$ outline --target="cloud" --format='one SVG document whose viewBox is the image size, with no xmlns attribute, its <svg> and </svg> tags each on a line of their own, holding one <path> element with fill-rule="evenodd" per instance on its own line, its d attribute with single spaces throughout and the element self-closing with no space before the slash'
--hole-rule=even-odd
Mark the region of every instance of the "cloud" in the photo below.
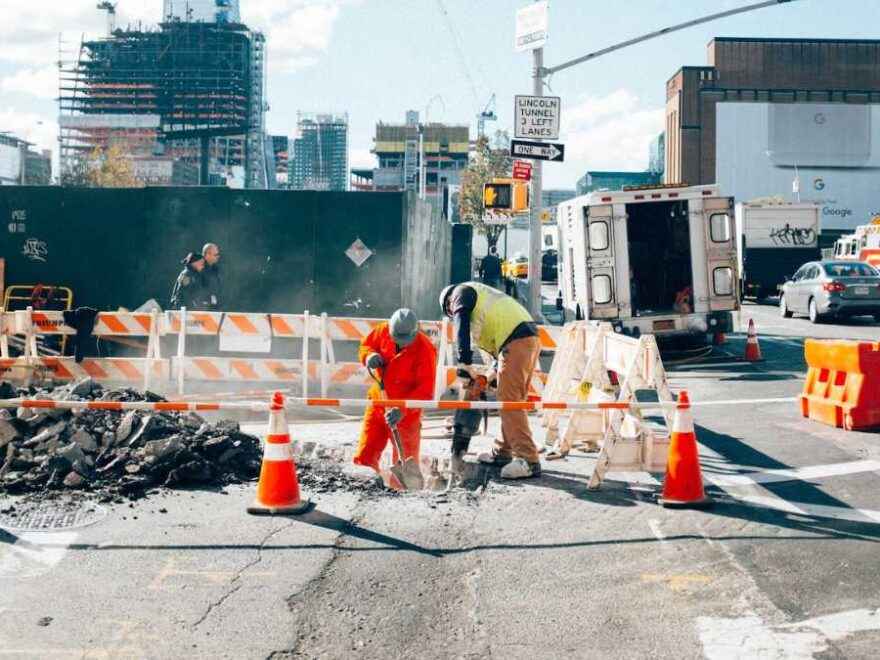
<svg viewBox="0 0 880 660">
<path fill-rule="evenodd" d="M 40 3 L 27 3 L 20 0 L 0 0 L 0 16 L 4 17 L 0 25 L 0 61 L 34 65 L 46 65 L 58 59 L 59 34 L 63 35 L 65 57 L 75 56 L 81 37 L 95 38 L 106 34 L 106 13 L 95 8 L 96 0 L 44 0 Z M 117 26 L 135 25 L 140 21 L 148 25 L 156 24 L 160 18 L 162 1 L 142 2 L 134 0 L 121 0 L 117 7 Z"/>
<path fill-rule="evenodd" d="M 58 70 L 56 66 L 50 66 L 38 69 L 22 69 L 0 80 L 0 91 L 8 93 L 18 93 L 30 95 L 42 99 L 55 99 L 58 93 Z"/>
<path fill-rule="evenodd" d="M 586 170 L 646 170 L 648 165 L 648 149 L 651 141 L 665 128 L 665 109 L 661 107 L 647 107 L 641 104 L 640 99 L 629 90 L 619 89 L 605 96 L 585 96 L 562 112 L 561 137 L 566 146 L 566 159 L 570 164 L 568 169 L 574 169 L 582 175 Z"/>
<path fill-rule="evenodd" d="M 262 30 L 267 35 L 267 48 L 271 69 L 289 73 L 304 69 L 317 63 L 320 55 L 326 53 L 330 45 L 335 24 L 344 6 L 358 4 L 360 0 L 248 0 L 242 3 L 242 20 L 253 28 Z"/>
<path fill-rule="evenodd" d="M 372 168 L 376 168 L 378 164 L 375 154 L 371 153 L 368 148 L 362 149 L 355 148 L 350 150 L 350 154 L 349 155 L 351 168 L 365 169 Z"/>
</svg>

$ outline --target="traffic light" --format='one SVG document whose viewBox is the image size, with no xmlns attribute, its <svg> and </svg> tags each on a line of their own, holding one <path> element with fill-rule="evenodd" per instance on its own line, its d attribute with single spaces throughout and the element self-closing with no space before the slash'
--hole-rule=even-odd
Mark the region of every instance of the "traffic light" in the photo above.
<svg viewBox="0 0 880 660">
<path fill-rule="evenodd" d="M 527 211 L 529 207 L 529 194 L 528 183 L 524 181 L 497 180 L 484 184 L 483 193 L 484 208 L 488 210 L 503 211 L 515 213 Z"/>
<path fill-rule="evenodd" d="M 512 191 L 513 184 L 509 183 L 504 183 L 494 182 L 484 184 L 483 193 L 484 208 L 495 210 L 511 210 L 513 196 Z"/>
</svg>

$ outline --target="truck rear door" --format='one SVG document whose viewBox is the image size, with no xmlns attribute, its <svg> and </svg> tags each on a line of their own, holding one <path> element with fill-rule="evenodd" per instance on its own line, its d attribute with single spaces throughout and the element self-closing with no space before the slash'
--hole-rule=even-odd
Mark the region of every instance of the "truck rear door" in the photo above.
<svg viewBox="0 0 880 660">
<path fill-rule="evenodd" d="M 588 318 L 616 318 L 618 314 L 618 297 L 616 284 L 613 209 L 612 205 L 599 205 L 586 208 L 587 218 L 586 244 L 587 248 L 587 272 L 589 287 L 590 312 Z"/>
<path fill-rule="evenodd" d="M 737 257 L 732 212 L 732 198 L 708 198 L 703 202 L 703 214 L 705 225 L 705 232 L 707 263 L 709 307 L 710 311 L 737 310 Z"/>
</svg>

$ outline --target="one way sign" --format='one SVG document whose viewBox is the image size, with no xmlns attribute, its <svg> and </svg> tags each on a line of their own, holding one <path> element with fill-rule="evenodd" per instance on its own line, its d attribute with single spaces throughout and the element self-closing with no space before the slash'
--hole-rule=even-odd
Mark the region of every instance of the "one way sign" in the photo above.
<svg viewBox="0 0 880 660">
<path fill-rule="evenodd" d="M 512 140 L 510 150 L 511 156 L 519 158 L 560 162 L 564 161 L 564 145 L 556 143 L 546 143 L 534 141 L 516 140 Z"/>
</svg>

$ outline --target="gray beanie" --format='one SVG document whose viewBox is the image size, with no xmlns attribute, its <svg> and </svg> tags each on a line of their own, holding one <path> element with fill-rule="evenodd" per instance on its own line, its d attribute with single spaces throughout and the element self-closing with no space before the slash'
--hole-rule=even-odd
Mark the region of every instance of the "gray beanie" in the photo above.
<svg viewBox="0 0 880 660">
<path fill-rule="evenodd" d="M 415 338 L 418 331 L 418 320 L 414 313 L 410 309 L 404 308 L 394 312 L 389 321 L 389 328 L 391 336 L 398 345 L 403 346 L 409 345 Z"/>
</svg>

